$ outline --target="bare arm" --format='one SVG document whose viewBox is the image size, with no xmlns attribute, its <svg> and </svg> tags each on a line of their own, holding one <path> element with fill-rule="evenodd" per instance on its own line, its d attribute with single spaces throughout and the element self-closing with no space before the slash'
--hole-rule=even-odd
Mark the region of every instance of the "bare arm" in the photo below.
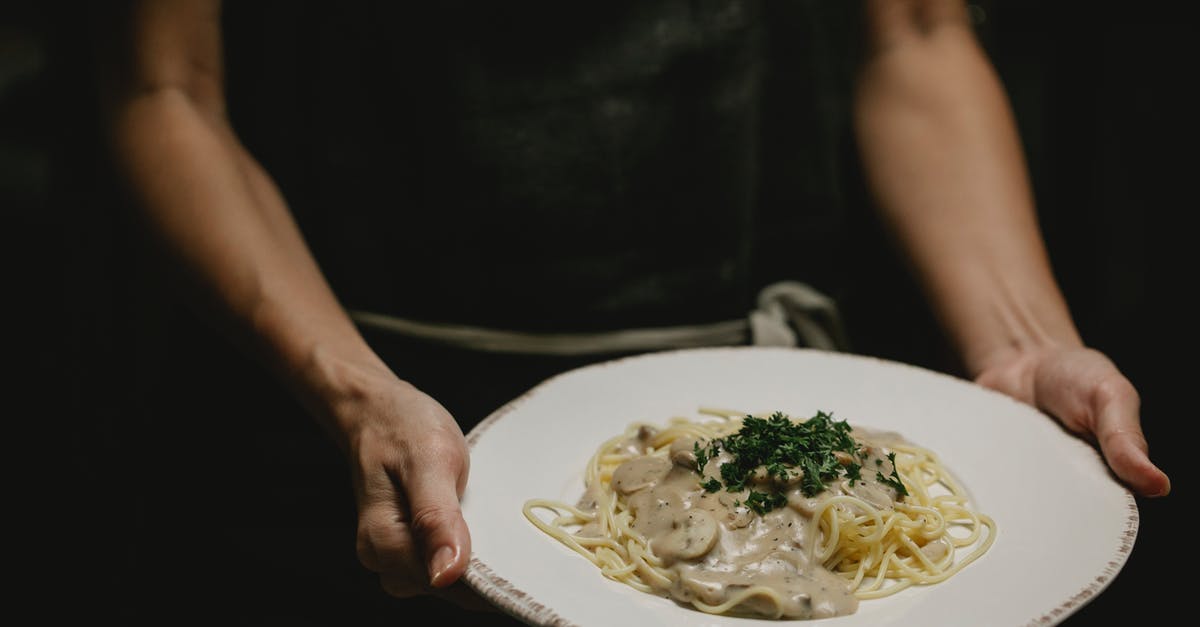
<svg viewBox="0 0 1200 627">
<path fill-rule="evenodd" d="M 1022 152 L 1012 115 L 998 77 L 977 43 L 961 0 L 869 0 L 867 15 L 870 52 L 859 79 L 856 100 L 856 130 L 867 174 L 880 208 L 913 265 L 942 324 L 974 379 L 1049 411 L 1074 431 L 1096 438 L 1115 473 L 1141 494 L 1156 495 L 1169 491 L 1169 479 L 1149 461 L 1139 422 L 1137 392 L 1106 357 L 1084 346 L 1054 278 L 1040 234 Z"/>
<path fill-rule="evenodd" d="M 226 117 L 223 88 L 219 2 L 211 0 L 150 0 L 134 3 L 111 29 L 115 39 L 103 48 L 113 55 L 103 61 L 104 98 L 114 154 L 152 233 L 239 340 L 248 345 L 302 399 L 348 454 L 359 505 L 359 556 L 367 567 L 380 573 L 385 588 L 401 597 L 454 583 L 465 568 L 470 551 L 469 535 L 457 503 L 467 477 L 467 454 L 461 430 L 440 404 L 397 378 L 364 341 L 336 299 L 308 249 L 278 189 L 237 138 Z"/>
<path fill-rule="evenodd" d="M 160 237 L 168 251 L 240 333 L 249 338 L 266 361 L 286 376 L 306 376 L 325 355 L 382 367 L 343 312 L 320 273 L 277 189 L 236 138 L 225 117 L 217 2 L 148 2 L 138 4 L 130 24 L 132 43 L 111 73 L 109 101 L 112 138 L 115 151 L 152 231 Z"/>
</svg>

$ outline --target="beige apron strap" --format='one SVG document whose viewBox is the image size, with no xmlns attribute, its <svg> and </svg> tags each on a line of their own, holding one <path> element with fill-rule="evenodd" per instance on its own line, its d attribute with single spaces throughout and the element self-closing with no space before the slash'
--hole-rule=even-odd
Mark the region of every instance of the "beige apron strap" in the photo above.
<svg viewBox="0 0 1200 627">
<path fill-rule="evenodd" d="M 363 326 L 456 347 L 491 352 L 569 356 L 574 355 L 626 353 L 710 346 L 728 346 L 746 344 L 746 320 L 735 320 L 703 325 L 641 328 L 589 333 L 534 333 L 452 324 L 415 321 L 376 313 L 356 311 L 351 313 L 352 320 Z"/>
<path fill-rule="evenodd" d="M 350 311 L 351 318 L 361 326 L 455 347 L 488 352 L 561 356 L 633 353 L 674 349 L 741 345 L 808 346 L 830 350 L 845 348 L 836 307 L 830 298 L 805 284 L 794 282 L 772 284 L 760 292 L 757 308 L 745 318 L 708 324 L 642 328 L 586 333 L 533 333 L 454 324 L 419 321 L 366 311 Z"/>
<path fill-rule="evenodd" d="M 840 313 L 833 299 L 807 284 L 793 281 L 784 281 L 769 285 L 759 292 L 756 310 L 750 312 L 749 317 L 752 344 L 763 346 L 804 346 L 827 350 L 848 350 L 849 346 L 842 325 Z"/>
</svg>

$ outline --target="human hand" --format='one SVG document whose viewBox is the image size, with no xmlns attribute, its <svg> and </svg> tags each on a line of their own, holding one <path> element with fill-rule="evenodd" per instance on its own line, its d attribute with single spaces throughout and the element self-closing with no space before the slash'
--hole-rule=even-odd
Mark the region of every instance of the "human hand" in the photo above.
<svg viewBox="0 0 1200 627">
<path fill-rule="evenodd" d="M 346 425 L 344 445 L 350 462 L 358 510 L 357 554 L 363 566 L 379 574 L 383 590 L 399 598 L 433 593 L 469 609 L 484 610 L 491 607 L 457 580 L 465 571 L 471 552 L 470 536 L 458 502 L 468 478 L 469 458 L 463 433 L 449 412 L 434 399 L 387 372 L 368 375 L 355 394 L 340 402 L 335 409 L 339 424 Z"/>
<path fill-rule="evenodd" d="M 1133 385 L 1106 356 L 1095 350 L 1079 346 L 1054 346 L 1005 352 L 988 361 L 975 378 L 977 383 L 1002 392 L 1053 415 L 1068 429 L 1098 443 L 1107 463 L 1121 480 L 1142 496 L 1164 496 L 1170 492 L 1170 479 L 1148 458 L 1148 446 L 1141 429 L 1139 412 L 1140 398 Z"/>
</svg>

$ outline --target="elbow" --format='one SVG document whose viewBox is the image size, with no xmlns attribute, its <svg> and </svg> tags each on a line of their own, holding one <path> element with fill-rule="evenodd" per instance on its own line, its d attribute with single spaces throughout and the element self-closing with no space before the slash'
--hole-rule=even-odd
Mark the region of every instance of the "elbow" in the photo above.
<svg viewBox="0 0 1200 627">
<path fill-rule="evenodd" d="M 105 125 L 108 145 L 120 162 L 133 159 L 150 147 L 172 142 L 180 138 L 193 137 L 198 132 L 219 137 L 232 137 L 232 130 L 227 121 L 224 106 L 206 99 L 179 85 L 165 84 L 145 86 L 127 90 L 112 97 L 105 108 Z"/>
<path fill-rule="evenodd" d="M 148 120 L 159 118 L 171 113 L 196 117 L 216 129 L 226 129 L 228 125 L 224 98 L 219 85 L 201 76 L 190 79 L 170 80 L 156 80 L 146 79 L 112 84 L 102 92 L 102 108 L 111 138 L 117 142 L 137 133 L 138 129 Z"/>
<path fill-rule="evenodd" d="M 973 36 L 969 13 L 963 0 L 868 0 L 866 7 L 867 49 L 868 59 L 887 54 L 898 48 L 927 45 L 944 37 L 948 33 L 952 36 L 966 35 Z"/>
<path fill-rule="evenodd" d="M 965 90 L 973 90 L 995 80 L 994 73 L 976 37 L 965 6 L 960 0 L 872 0 L 868 14 L 869 33 L 867 51 L 857 76 L 854 95 L 856 114 L 859 120 L 880 109 L 896 110 L 897 106 L 910 113 L 943 115 L 948 106 L 953 108 Z"/>
</svg>

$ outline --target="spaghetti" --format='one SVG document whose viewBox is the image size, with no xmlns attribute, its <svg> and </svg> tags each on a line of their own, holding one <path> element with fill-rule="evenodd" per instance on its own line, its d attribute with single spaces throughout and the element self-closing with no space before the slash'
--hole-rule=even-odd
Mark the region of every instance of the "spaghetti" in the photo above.
<svg viewBox="0 0 1200 627">
<path fill-rule="evenodd" d="M 781 618 L 816 618 L 854 613 L 860 599 L 878 599 L 915 585 L 929 585 L 947 579 L 984 554 L 994 541 L 996 527 L 991 518 L 973 509 L 964 490 L 933 453 L 894 434 L 854 428 L 823 413 L 801 422 L 777 413 L 769 419 L 724 410 L 702 409 L 708 420 L 673 419 L 664 427 L 638 422 L 599 446 L 585 469 L 585 493 L 575 505 L 544 499 L 527 500 L 522 511 L 532 524 L 595 564 L 604 576 L 648 593 L 662 594 L 706 612 L 744 614 Z"/>
</svg>

